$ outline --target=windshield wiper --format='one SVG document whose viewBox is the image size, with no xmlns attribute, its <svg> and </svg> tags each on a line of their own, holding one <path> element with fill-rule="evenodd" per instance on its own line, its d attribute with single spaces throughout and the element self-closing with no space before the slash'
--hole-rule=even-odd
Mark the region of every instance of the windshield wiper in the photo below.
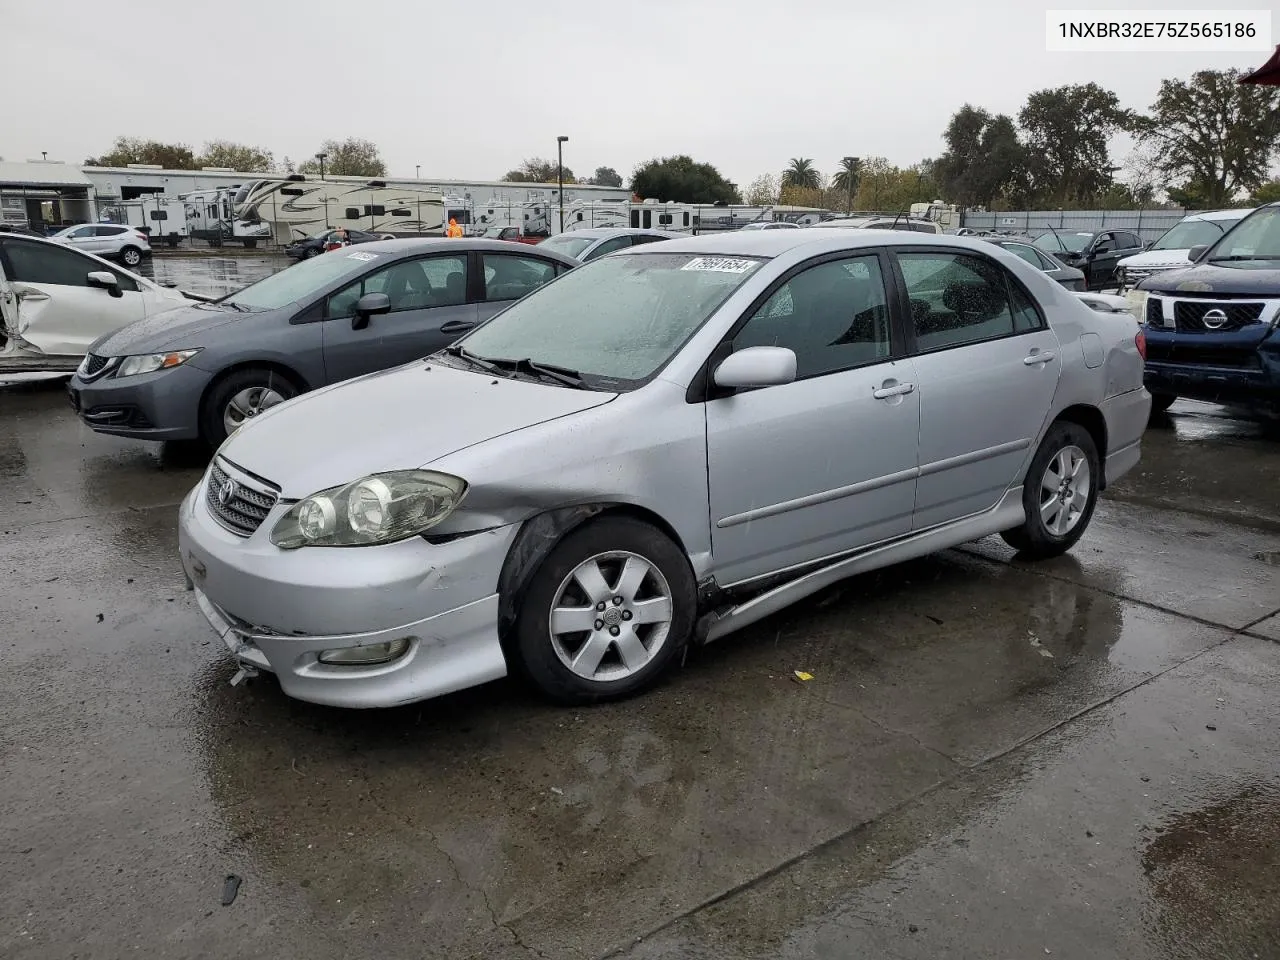
<svg viewBox="0 0 1280 960">
<path fill-rule="evenodd" d="M 250 308 L 246 306 L 231 300 L 218 301 L 218 302 L 231 307 L 239 312 L 252 312 Z"/>
<path fill-rule="evenodd" d="M 489 372 L 497 372 L 499 368 L 497 364 L 489 359 L 472 354 L 459 344 L 454 344 L 444 349 L 447 354 L 463 359 Z"/>
<path fill-rule="evenodd" d="M 554 379 L 564 384 L 578 388 L 587 388 L 579 372 L 570 368 L 549 364 L 534 361 L 528 358 L 512 361 L 514 370 L 519 371 L 523 368 L 529 372 Z"/>
</svg>

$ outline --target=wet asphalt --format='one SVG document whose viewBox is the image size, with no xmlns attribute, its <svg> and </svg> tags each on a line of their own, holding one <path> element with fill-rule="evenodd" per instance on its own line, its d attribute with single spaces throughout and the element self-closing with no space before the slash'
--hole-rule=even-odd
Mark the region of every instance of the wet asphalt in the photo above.
<svg viewBox="0 0 1280 960">
<path fill-rule="evenodd" d="M 1181 402 L 1147 433 L 1142 466 L 1107 494 L 1086 537 L 1068 557 L 1024 565 L 996 538 L 852 580 L 689 657 L 662 687 L 637 700 L 589 709 L 552 708 L 510 680 L 419 706 L 355 714 L 288 701 L 268 676 L 232 689 L 233 667 L 186 592 L 176 556 L 175 508 L 205 466 L 198 451 L 102 438 L 78 425 L 57 382 L 0 388 L 0 958 L 124 957 L 783 958 L 1280 958 L 1280 432 L 1213 407 Z M 241 878 L 233 904 L 221 905 L 227 875 Z"/>
</svg>

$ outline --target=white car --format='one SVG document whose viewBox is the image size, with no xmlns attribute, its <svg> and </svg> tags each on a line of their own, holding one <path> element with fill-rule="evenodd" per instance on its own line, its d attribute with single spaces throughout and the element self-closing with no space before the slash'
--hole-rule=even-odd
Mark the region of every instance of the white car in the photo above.
<svg viewBox="0 0 1280 960">
<path fill-rule="evenodd" d="M 152 254 L 148 236 L 135 227 L 109 223 L 73 225 L 53 235 L 49 239 L 65 244 L 83 252 L 90 253 L 106 258 L 118 260 L 126 266 L 131 268 L 139 265 L 144 257 Z"/>
<path fill-rule="evenodd" d="M 10 233 L 0 233 L 0 371 L 31 370 L 75 370 L 93 341 L 124 326 L 191 303 L 196 297 L 162 286 L 112 264 L 100 257 L 70 249 L 61 243 Z"/>
<path fill-rule="evenodd" d="M 937 235 L 943 233 L 940 225 L 931 220 L 916 217 L 902 216 L 855 216 L 830 219 L 809 225 L 809 229 L 875 229 L 911 231 Z"/>
<path fill-rule="evenodd" d="M 1171 269 L 1183 268 L 1190 265 L 1189 252 L 1192 247 L 1212 244 L 1252 211 L 1252 208 L 1209 211 L 1187 216 L 1168 230 L 1145 251 L 1122 259 L 1118 262 L 1116 275 L 1120 281 L 1122 291 L 1133 286 L 1155 273 Z"/>
<path fill-rule="evenodd" d="M 798 225 L 787 221 L 755 221 L 744 225 L 739 229 L 746 230 L 761 230 L 784 229 L 798 229 Z"/>
</svg>

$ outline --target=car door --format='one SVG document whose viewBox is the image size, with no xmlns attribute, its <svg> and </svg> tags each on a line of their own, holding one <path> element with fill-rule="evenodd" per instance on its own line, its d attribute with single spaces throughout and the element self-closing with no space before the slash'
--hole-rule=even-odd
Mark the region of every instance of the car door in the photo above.
<svg viewBox="0 0 1280 960">
<path fill-rule="evenodd" d="M 531 292 L 555 277 L 557 264 L 541 257 L 527 255 L 486 252 L 480 255 L 483 281 L 478 316 L 480 322 L 488 319 L 509 304 Z"/>
<path fill-rule="evenodd" d="M 583 262 L 587 262 L 616 251 L 633 245 L 633 235 L 623 235 L 603 240 L 588 251 L 582 258 Z"/>
<path fill-rule="evenodd" d="M 919 398 L 913 361 L 906 357 L 900 331 L 895 334 L 887 293 L 887 260 L 875 251 L 860 256 L 834 255 L 804 264 L 783 279 L 757 308 L 749 312 L 720 354 L 755 346 L 782 346 L 796 352 L 797 380 L 787 384 L 723 395 L 715 387 L 705 404 L 713 557 L 720 584 L 731 585 L 908 533 L 913 509 L 919 423 Z"/>
<path fill-rule="evenodd" d="M 0 240 L 0 252 L 11 298 L 10 311 L 15 318 L 9 325 L 27 343 L 47 354 L 65 356 L 81 356 L 97 338 L 147 316 L 145 299 L 132 277 L 75 251 L 58 244 L 8 236 Z M 87 275 L 92 272 L 111 272 L 118 280 L 118 296 L 105 289 L 90 286 Z"/>
<path fill-rule="evenodd" d="M 323 342 L 325 370 L 330 383 L 405 363 L 429 355 L 447 345 L 476 324 L 477 305 L 467 297 L 467 253 L 460 253 L 402 260 L 374 270 L 328 297 L 324 307 Z M 389 313 L 369 317 L 367 326 L 355 325 L 355 305 L 365 293 L 386 293 L 392 307 Z"/>
<path fill-rule="evenodd" d="M 933 248 L 899 250 L 894 256 L 911 314 L 910 332 L 919 387 L 920 419 L 919 477 L 915 490 L 914 529 L 923 529 L 993 508 L 1015 478 L 1046 421 L 1062 368 L 1058 341 L 1033 299 L 1011 273 L 989 257 L 972 252 Z"/>
<path fill-rule="evenodd" d="M 1111 281 L 1120 257 L 1115 233 L 1109 231 L 1100 234 L 1095 240 L 1090 250 L 1087 262 L 1087 270 L 1090 287 L 1095 289 L 1107 286 Z"/>
<path fill-rule="evenodd" d="M 76 228 L 60 239 L 61 242 L 72 248 L 85 252 L 93 252 L 97 241 L 96 225 L 88 224 Z"/>
<path fill-rule="evenodd" d="M 99 256 L 107 256 L 117 253 L 121 245 L 122 236 L 128 232 L 128 228 L 120 226 L 100 224 L 94 227 L 94 235 L 87 250 Z"/>
</svg>

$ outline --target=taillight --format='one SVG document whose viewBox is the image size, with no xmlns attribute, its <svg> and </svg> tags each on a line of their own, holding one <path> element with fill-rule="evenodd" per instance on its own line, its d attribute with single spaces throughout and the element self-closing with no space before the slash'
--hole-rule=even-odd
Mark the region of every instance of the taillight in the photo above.
<svg viewBox="0 0 1280 960">
<path fill-rule="evenodd" d="M 149 237 L 145 234 L 139 232 L 134 235 L 140 240 L 149 242 Z"/>
<path fill-rule="evenodd" d="M 1139 330 L 1135 338 L 1135 343 L 1138 351 L 1142 359 L 1145 361 L 1147 357 L 1147 346 L 1145 334 L 1142 330 Z"/>
</svg>

